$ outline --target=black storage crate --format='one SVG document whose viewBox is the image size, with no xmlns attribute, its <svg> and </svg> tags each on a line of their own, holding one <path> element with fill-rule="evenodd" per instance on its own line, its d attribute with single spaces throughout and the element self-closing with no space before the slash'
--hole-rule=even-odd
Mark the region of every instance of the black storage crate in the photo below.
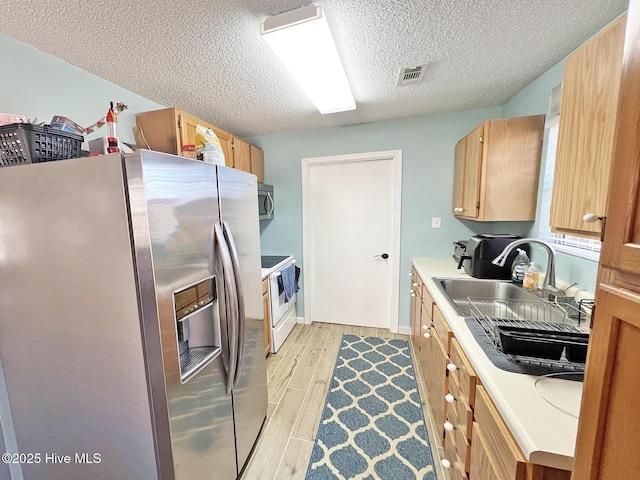
<svg viewBox="0 0 640 480">
<path fill-rule="evenodd" d="M 61 131 L 47 126 L 42 126 L 25 123 L 15 123 L 0 127 L 0 167 L 51 161 L 79 157 L 81 153 L 81 145 L 83 141 L 83 136 Z"/>
</svg>

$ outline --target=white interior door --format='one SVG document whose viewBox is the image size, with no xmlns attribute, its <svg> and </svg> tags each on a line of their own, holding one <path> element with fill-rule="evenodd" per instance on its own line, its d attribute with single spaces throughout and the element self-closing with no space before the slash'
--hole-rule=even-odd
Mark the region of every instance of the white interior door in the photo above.
<svg viewBox="0 0 640 480">
<path fill-rule="evenodd" d="M 309 159 L 303 160 L 303 197 L 305 201 L 303 206 L 305 246 L 304 266 L 305 278 L 305 318 L 312 321 L 385 328 L 397 331 L 397 313 L 398 299 L 401 154 L 401 151 Z"/>
</svg>

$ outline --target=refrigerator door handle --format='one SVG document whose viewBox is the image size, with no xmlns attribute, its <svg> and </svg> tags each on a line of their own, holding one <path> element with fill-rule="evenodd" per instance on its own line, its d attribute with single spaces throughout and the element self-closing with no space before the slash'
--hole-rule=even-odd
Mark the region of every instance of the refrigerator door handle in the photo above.
<svg viewBox="0 0 640 480">
<path fill-rule="evenodd" d="M 227 323 L 229 327 L 229 367 L 227 375 L 226 388 L 227 395 L 231 394 L 232 389 L 237 367 L 238 325 L 238 306 L 234 295 L 236 286 L 236 282 L 231 257 L 221 225 L 217 222 L 214 226 L 215 239 L 216 243 L 220 250 L 223 267 L 223 271 L 225 287 L 225 301 L 228 312 Z"/>
<path fill-rule="evenodd" d="M 240 270 L 240 266 L 239 257 L 234 239 L 228 222 L 223 222 L 223 230 L 231 255 L 231 259 L 234 271 L 238 311 L 238 318 L 239 322 L 238 333 L 238 344 L 235 376 L 233 384 L 235 386 L 238 382 L 244 350 L 244 341 L 246 325 L 246 321 L 244 297 L 244 293 Z"/>
</svg>

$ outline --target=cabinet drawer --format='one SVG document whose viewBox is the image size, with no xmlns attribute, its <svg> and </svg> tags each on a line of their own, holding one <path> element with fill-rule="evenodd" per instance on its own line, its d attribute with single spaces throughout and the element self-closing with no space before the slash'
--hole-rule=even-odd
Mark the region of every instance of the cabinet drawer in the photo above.
<svg viewBox="0 0 640 480">
<path fill-rule="evenodd" d="M 488 395 L 483 386 L 476 387 L 475 418 L 486 444 L 485 449 L 488 457 L 499 479 L 519 480 L 524 478 L 525 472 L 525 459 Z M 475 433 L 472 445 L 475 440 Z"/>
<path fill-rule="evenodd" d="M 453 335 L 443 315 L 437 305 L 433 304 L 433 317 L 432 321 L 438 337 L 441 343 L 444 348 L 446 354 L 448 355 L 450 351 L 450 345 Z"/>
<path fill-rule="evenodd" d="M 262 291 L 263 295 L 269 294 L 268 293 L 268 278 L 266 278 L 262 280 Z"/>
<path fill-rule="evenodd" d="M 455 378 L 450 376 L 448 385 L 449 389 L 449 393 L 453 396 L 453 401 L 449 403 L 448 410 L 455 410 L 457 418 L 459 422 L 461 431 L 465 432 L 465 437 L 470 441 L 472 437 L 472 432 L 473 412 L 463 394 L 462 391 Z"/>
<path fill-rule="evenodd" d="M 435 303 L 429 291 L 426 286 L 423 283 L 422 288 L 422 295 L 423 303 L 424 303 L 429 306 L 430 310 L 431 312 L 431 310 L 435 304 Z"/>
<path fill-rule="evenodd" d="M 423 283 L 421 278 L 415 270 L 415 269 L 412 270 L 411 285 L 411 289 L 418 297 L 422 298 Z"/>
<path fill-rule="evenodd" d="M 450 363 L 448 366 L 449 372 L 449 376 L 455 379 L 461 389 L 461 393 L 471 408 L 474 406 L 475 396 L 475 389 L 477 381 L 477 377 L 472 367 L 462 349 L 456 338 L 451 339 Z"/>
<path fill-rule="evenodd" d="M 433 318 L 432 312 L 433 304 L 431 303 L 427 303 L 423 301 L 421 304 L 422 314 L 422 323 L 430 326 L 432 321 L 432 316 Z"/>
<path fill-rule="evenodd" d="M 459 449 L 454 437 L 448 433 L 445 443 L 444 450 L 444 457 L 449 463 L 447 470 L 451 479 L 451 480 L 468 479 L 466 472 L 465 460 L 464 457 L 459 456 Z"/>
<path fill-rule="evenodd" d="M 464 470 L 468 472 L 470 465 L 470 444 L 466 437 L 466 430 L 461 426 L 461 422 L 457 414 L 456 408 L 447 407 L 447 421 L 453 426 L 453 430 L 447 430 L 445 426 L 445 435 L 446 437 L 445 444 L 451 440 L 455 443 L 456 450 L 458 459 L 461 461 L 464 466 Z"/>
</svg>

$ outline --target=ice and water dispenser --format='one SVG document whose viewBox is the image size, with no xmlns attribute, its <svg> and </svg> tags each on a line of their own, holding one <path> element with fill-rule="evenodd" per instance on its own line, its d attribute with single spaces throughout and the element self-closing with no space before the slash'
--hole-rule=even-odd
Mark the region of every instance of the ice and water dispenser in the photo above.
<svg viewBox="0 0 640 480">
<path fill-rule="evenodd" d="M 217 309 L 213 308 L 217 301 L 215 276 L 211 276 L 201 281 L 174 291 L 173 298 L 180 368 L 180 382 L 185 383 L 221 353 L 221 335 Z"/>
</svg>

